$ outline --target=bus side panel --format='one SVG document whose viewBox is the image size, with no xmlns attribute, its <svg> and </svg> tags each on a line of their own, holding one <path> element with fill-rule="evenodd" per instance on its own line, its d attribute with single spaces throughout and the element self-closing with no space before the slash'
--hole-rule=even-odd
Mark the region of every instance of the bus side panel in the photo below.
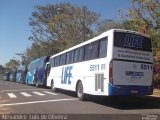
<svg viewBox="0 0 160 120">
<path fill-rule="evenodd" d="M 107 95 L 108 93 L 108 88 L 107 90 L 108 84 L 108 79 L 106 73 L 107 68 L 106 63 L 106 58 L 102 58 L 100 59 L 87 61 L 79 63 L 75 63 L 73 66 L 72 64 L 59 67 L 51 68 L 51 70 L 50 74 L 52 74 L 53 79 L 55 83 L 55 87 L 57 88 L 74 91 L 76 90 L 76 85 L 78 80 L 80 80 L 81 81 L 83 85 L 84 93 L 95 95 Z M 48 83 L 47 86 L 50 86 L 51 79 L 52 79 L 50 75 L 48 78 L 48 79 L 50 78 L 47 83 Z"/>
</svg>

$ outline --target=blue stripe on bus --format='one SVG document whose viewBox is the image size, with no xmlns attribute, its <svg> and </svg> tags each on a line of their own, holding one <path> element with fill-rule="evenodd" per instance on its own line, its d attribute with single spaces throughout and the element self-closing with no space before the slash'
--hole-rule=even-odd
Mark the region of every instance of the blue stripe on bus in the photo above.
<svg viewBox="0 0 160 120">
<path fill-rule="evenodd" d="M 116 85 L 108 84 L 109 92 L 108 90 L 109 96 L 124 95 L 124 96 L 127 95 L 125 96 L 130 95 L 149 95 L 153 94 L 153 90 L 152 86 L 140 86 L 126 85 Z"/>
</svg>

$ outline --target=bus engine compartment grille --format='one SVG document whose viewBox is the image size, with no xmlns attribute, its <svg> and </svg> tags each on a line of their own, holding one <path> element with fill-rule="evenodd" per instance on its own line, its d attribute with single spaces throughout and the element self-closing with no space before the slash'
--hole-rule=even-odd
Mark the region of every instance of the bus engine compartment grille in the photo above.
<svg viewBox="0 0 160 120">
<path fill-rule="evenodd" d="M 104 74 L 100 74 L 102 73 L 98 74 L 95 74 L 95 91 L 100 92 L 104 92 Z"/>
</svg>

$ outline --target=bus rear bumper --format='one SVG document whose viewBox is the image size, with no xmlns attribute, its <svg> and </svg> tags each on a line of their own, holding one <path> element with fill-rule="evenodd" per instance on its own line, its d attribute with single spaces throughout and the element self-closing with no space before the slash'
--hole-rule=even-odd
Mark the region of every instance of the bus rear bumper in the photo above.
<svg viewBox="0 0 160 120">
<path fill-rule="evenodd" d="M 126 85 L 115 85 L 109 84 L 109 88 L 108 95 L 111 96 L 125 96 L 140 95 L 152 95 L 153 93 L 153 87 L 151 86 L 140 86 Z"/>
</svg>

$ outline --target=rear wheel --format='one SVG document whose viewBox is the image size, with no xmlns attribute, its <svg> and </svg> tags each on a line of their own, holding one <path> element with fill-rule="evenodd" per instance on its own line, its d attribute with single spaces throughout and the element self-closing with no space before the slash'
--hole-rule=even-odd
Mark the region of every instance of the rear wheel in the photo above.
<svg viewBox="0 0 160 120">
<path fill-rule="evenodd" d="M 54 85 L 54 80 L 52 80 L 51 83 L 51 89 L 54 93 L 56 90 L 56 89 Z"/>
<path fill-rule="evenodd" d="M 79 82 L 77 86 L 77 92 L 76 90 L 77 93 L 77 97 L 80 98 L 78 99 L 82 101 L 85 100 L 85 96 L 83 88 L 83 86 L 82 82 Z"/>
</svg>

